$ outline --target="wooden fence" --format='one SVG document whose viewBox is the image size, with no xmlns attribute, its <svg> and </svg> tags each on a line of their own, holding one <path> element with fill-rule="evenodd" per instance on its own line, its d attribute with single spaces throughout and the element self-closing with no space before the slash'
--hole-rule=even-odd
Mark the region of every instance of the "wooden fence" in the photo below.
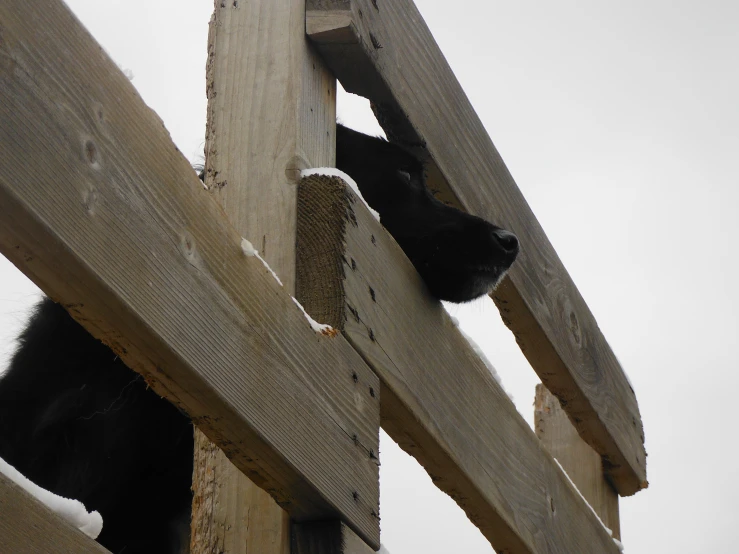
<svg viewBox="0 0 739 554">
<path fill-rule="evenodd" d="M 300 169 L 334 164 L 335 76 L 347 90 L 369 97 L 388 137 L 409 147 L 429 163 L 431 184 L 448 201 L 516 232 L 523 252 L 493 298 L 529 361 L 574 424 L 567 441 L 592 451 L 591 488 L 629 496 L 647 485 L 642 426 L 635 395 L 589 310 L 507 170 L 411 0 L 217 0 L 210 31 L 207 92 L 209 96 L 205 189 L 158 120 L 131 85 L 60 0 L 1 0 L 0 15 L 0 251 L 168 399 L 184 409 L 216 448 L 198 437 L 192 552 L 329 553 L 363 554 L 379 547 L 378 441 L 380 425 L 427 469 L 437 486 L 452 496 L 500 553 L 617 553 L 615 543 L 439 305 L 424 294 L 412 265 L 369 212 L 335 178 L 300 178 Z M 542 397 L 536 428 L 550 449 L 556 406 Z M 330 336 L 314 332 L 291 298 L 293 293 L 314 318 L 341 331 Z M 283 281 L 280 285 L 258 259 L 243 252 L 244 236 L 256 246 Z M 616 494 L 610 493 L 600 517 L 617 524 Z M 13 523 L 15 542 L 36 529 L 30 519 Z M 259 522 L 244 530 L 243 509 L 260 514 Z M 0 480 L 0 499 L 22 494 Z M 48 539 L 47 552 L 62 552 L 61 541 Z M 77 533 L 58 522 L 58 533 Z M 558 429 L 571 425 L 559 415 Z"/>
</svg>

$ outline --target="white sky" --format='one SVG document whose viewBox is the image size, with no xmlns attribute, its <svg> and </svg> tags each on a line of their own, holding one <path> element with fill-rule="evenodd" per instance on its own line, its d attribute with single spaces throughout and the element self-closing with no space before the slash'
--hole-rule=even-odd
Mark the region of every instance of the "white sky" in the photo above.
<svg viewBox="0 0 739 554">
<path fill-rule="evenodd" d="M 736 160 L 739 149 L 739 3 L 727 1 L 643 0 L 576 2 L 461 0 L 417 0 L 418 6 L 516 180 L 597 319 L 635 387 L 646 431 L 650 489 L 621 502 L 622 535 L 627 554 L 735 553 L 734 527 L 739 517 L 733 418 L 734 395 L 739 383 L 736 345 L 738 332 L 735 247 L 739 234 Z M 180 149 L 194 161 L 202 151 L 205 115 L 204 71 L 208 20 L 213 6 L 208 0 L 70 0 L 69 5 L 122 68 L 130 69 L 143 99 L 159 113 Z M 393 554 L 491 553 L 492 549 L 449 498 L 434 489 L 425 473 L 385 438 L 382 447 L 382 540 Z M 494 363 L 525 418 L 531 422 L 534 384 L 538 381 L 490 302 L 480 302 L 453 312 Z M 35 295 L 35 287 L 0 257 L 0 367 Z M 349 125 L 375 133 L 365 103 L 341 97 L 340 116 Z"/>
</svg>

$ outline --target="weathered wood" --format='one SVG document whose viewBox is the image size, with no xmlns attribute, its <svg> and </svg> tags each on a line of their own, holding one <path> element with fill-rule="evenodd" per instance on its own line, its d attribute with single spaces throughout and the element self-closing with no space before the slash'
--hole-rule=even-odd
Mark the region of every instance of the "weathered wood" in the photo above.
<svg viewBox="0 0 739 554">
<path fill-rule="evenodd" d="M 374 551 L 344 524 L 334 520 L 334 521 L 294 524 L 292 528 L 292 554 L 374 554 Z"/>
<path fill-rule="evenodd" d="M 195 454 L 193 480 L 193 515 L 190 554 L 230 554 L 237 553 L 290 554 L 290 521 L 288 513 L 280 507 L 270 495 L 258 487 L 234 466 L 220 449 L 197 430 L 195 438 Z"/>
<path fill-rule="evenodd" d="M 535 405 L 535 431 L 537 436 L 552 455 L 560 464 L 583 496 L 598 515 L 605 526 L 611 529 L 615 538 L 620 539 L 620 525 L 618 495 L 604 477 L 602 461 L 599 455 L 581 439 L 559 404 L 559 402 L 541 383 L 536 388 Z"/>
<path fill-rule="evenodd" d="M 84 534 L 14 483 L 0 472 L 0 553 L 17 554 L 109 554 L 109 551 Z"/>
<path fill-rule="evenodd" d="M 415 270 L 395 242 L 337 177 L 308 177 L 300 183 L 298 198 L 298 294 L 309 311 L 342 331 L 382 379 L 381 406 L 382 425 L 389 435 L 425 467 L 435 484 L 454 498 L 499 553 L 614 553 L 618 551 L 610 537 L 546 451 L 480 358 L 475 354 L 438 301 L 431 298 Z"/>
<path fill-rule="evenodd" d="M 305 0 L 259 0 L 235 3 L 217 0 L 215 15 L 210 27 L 206 90 L 209 98 L 206 144 L 206 185 L 224 207 L 233 225 L 245 236 L 255 238 L 254 245 L 280 277 L 289 291 L 294 290 L 295 260 L 295 204 L 296 186 L 302 169 L 332 165 L 335 157 L 335 80 L 305 39 Z"/>
<path fill-rule="evenodd" d="M 643 429 L 635 394 L 593 316 L 514 181 L 412 1 L 338 0 L 307 0 L 306 31 L 346 90 L 369 98 L 389 138 L 413 149 L 422 159 L 428 160 L 429 180 L 442 198 L 516 232 L 523 248 L 508 277 L 492 296 L 503 318 L 545 385 L 558 397 L 581 436 L 603 457 L 605 470 L 621 495 L 630 495 L 647 486 Z"/>
<path fill-rule="evenodd" d="M 335 80 L 310 48 L 304 37 L 304 0 L 256 0 L 238 3 L 216 0 L 214 14 L 210 23 L 207 72 L 208 113 L 206 147 L 206 182 L 211 192 L 224 208 L 230 221 L 242 236 L 259 237 L 255 245 L 280 277 L 289 293 L 294 291 L 295 212 L 296 178 L 300 168 L 334 164 Z M 203 447 L 196 450 L 196 468 L 200 468 L 193 485 L 196 499 L 193 523 L 192 554 L 209 554 L 215 550 L 232 554 L 286 554 L 289 548 L 289 519 L 270 496 L 250 482 L 216 449 Z"/>
<path fill-rule="evenodd" d="M 371 545 L 379 546 L 377 466 L 379 403 L 366 389 L 379 386 L 377 378 L 343 338 L 315 334 L 290 296 L 256 257 L 244 254 L 241 235 L 230 226 L 220 206 L 212 200 L 157 118 L 141 100 L 134 88 L 62 3 L 55 0 L 7 0 L 0 4 L 0 225 L 0 250 L 43 290 L 62 303 L 95 336 L 111 346 L 129 366 L 143 374 L 154 389 L 186 411 L 205 434 L 225 451 L 234 464 L 268 492 L 297 520 L 340 517 Z"/>
</svg>

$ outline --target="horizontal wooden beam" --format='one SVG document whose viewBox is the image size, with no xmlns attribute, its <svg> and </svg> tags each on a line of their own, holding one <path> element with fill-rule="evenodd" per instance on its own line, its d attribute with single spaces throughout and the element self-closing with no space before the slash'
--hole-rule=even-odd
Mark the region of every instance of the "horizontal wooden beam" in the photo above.
<svg viewBox="0 0 739 554">
<path fill-rule="evenodd" d="M 441 198 L 517 233 L 521 243 L 521 252 L 509 275 L 493 295 L 504 321 L 513 332 L 522 350 L 548 389 L 556 395 L 581 436 L 603 457 L 605 472 L 621 495 L 630 495 L 647 486 L 643 428 L 635 394 L 593 316 L 506 167 L 412 0 L 307 0 L 306 31 L 346 90 L 367 97 L 374 103 L 375 113 L 390 139 L 412 149 L 428 163 L 429 182 Z"/>
<path fill-rule="evenodd" d="M 382 379 L 381 402 L 382 425 L 389 435 L 424 466 L 437 486 L 448 494 L 462 507 L 499 553 L 618 553 L 618 548 L 520 415 L 482 360 L 475 354 L 439 302 L 430 297 L 411 263 L 393 240 L 337 177 L 311 177 L 302 180 L 298 192 L 297 294 L 310 313 L 341 330 Z"/>
<path fill-rule="evenodd" d="M 0 552 L 18 554 L 70 554 L 109 554 L 109 551 L 66 521 L 17 485 L 0 472 Z"/>
<path fill-rule="evenodd" d="M 379 547 L 378 490 L 379 397 L 368 392 L 380 389 L 377 378 L 343 337 L 316 333 L 292 299 L 258 258 L 251 254 L 171 140 L 158 117 L 145 105 L 131 84 L 60 0 L 5 0 L 0 9 L 0 251 L 54 299 L 60 301 L 81 324 L 120 355 L 129 366 L 143 374 L 156 391 L 181 407 L 242 471 L 267 491 L 297 520 L 340 518 L 372 546 Z"/>
</svg>

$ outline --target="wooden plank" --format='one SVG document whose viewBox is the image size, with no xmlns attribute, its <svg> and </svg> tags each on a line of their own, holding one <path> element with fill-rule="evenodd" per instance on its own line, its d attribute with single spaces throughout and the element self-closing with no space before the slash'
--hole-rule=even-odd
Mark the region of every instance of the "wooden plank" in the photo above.
<svg viewBox="0 0 739 554">
<path fill-rule="evenodd" d="M 235 4 L 228 1 L 222 8 L 219 1 L 210 28 L 206 89 L 209 97 L 206 142 L 206 185 L 223 206 L 233 225 L 245 236 L 255 238 L 254 245 L 280 277 L 289 291 L 294 291 L 295 265 L 295 199 L 297 183 L 302 169 L 333 165 L 335 157 L 336 81 L 304 37 L 305 15 L 305 0 L 256 0 Z"/>
<path fill-rule="evenodd" d="M 14 483 L 0 472 L 0 552 L 18 554 L 70 554 L 109 554 L 109 551 L 77 529 Z"/>
<path fill-rule="evenodd" d="M 389 138 L 408 147 L 428 162 L 429 181 L 441 198 L 516 232 L 522 244 L 519 259 L 492 297 L 527 358 L 549 390 L 557 396 L 583 439 L 602 455 L 606 471 L 620 495 L 630 495 L 647 486 L 643 428 L 635 394 L 593 316 L 514 181 L 412 1 L 340 0 L 307 0 L 306 30 L 346 90 L 369 98 Z"/>
<path fill-rule="evenodd" d="M 619 551 L 600 523 L 541 444 L 483 362 L 474 353 L 439 302 L 429 296 L 415 270 L 395 242 L 337 177 L 308 177 L 301 182 L 298 199 L 298 295 L 311 313 L 341 330 L 382 379 L 381 424 L 388 434 L 425 467 L 435 484 L 456 500 L 499 553 L 615 553 Z"/>
<path fill-rule="evenodd" d="M 228 459 L 224 453 L 201 432 L 196 430 L 193 487 L 194 494 L 190 554 L 211 554 L 215 552 L 229 554 L 257 552 L 261 554 L 290 554 L 290 515 L 279 506 L 273 498 L 249 479 Z"/>
<path fill-rule="evenodd" d="M 205 434 L 223 449 L 236 466 L 270 494 L 297 520 L 340 517 L 372 546 L 379 546 L 377 479 L 379 400 L 366 392 L 369 386 L 379 386 L 377 379 L 344 339 L 315 333 L 286 291 L 257 258 L 244 253 L 241 235 L 230 226 L 220 206 L 212 200 L 155 115 L 144 105 L 134 88 L 62 3 L 56 0 L 8 0 L 0 4 L 0 238 L 0 251 L 46 292 L 63 303 L 90 332 L 110 346 L 158 392 L 185 410 Z"/>
<path fill-rule="evenodd" d="M 295 213 L 296 179 L 299 169 L 334 164 L 335 80 L 310 48 L 304 37 L 304 4 L 302 0 L 254 0 L 238 3 L 216 1 L 214 14 L 210 23 L 207 72 L 208 114 L 206 148 L 206 182 L 212 195 L 221 203 L 230 221 L 242 236 L 260 237 L 256 245 L 290 292 L 294 292 Z M 271 497 L 253 484 L 235 468 L 222 453 L 204 445 L 196 450 L 194 491 L 196 495 L 191 554 L 225 551 L 231 554 L 258 552 L 265 554 L 286 554 L 289 550 L 289 518 Z"/>
<path fill-rule="evenodd" d="M 620 539 L 620 524 L 618 495 L 604 477 L 602 461 L 599 455 L 581 439 L 567 417 L 556 398 L 541 384 L 537 384 L 534 404 L 535 430 L 537 436 L 562 467 L 607 528 L 611 529 L 615 538 Z"/>
<path fill-rule="evenodd" d="M 337 521 L 327 521 L 325 522 L 318 522 L 295 524 L 292 528 L 292 554 L 375 554 L 373 550 L 345 525 Z"/>
</svg>

